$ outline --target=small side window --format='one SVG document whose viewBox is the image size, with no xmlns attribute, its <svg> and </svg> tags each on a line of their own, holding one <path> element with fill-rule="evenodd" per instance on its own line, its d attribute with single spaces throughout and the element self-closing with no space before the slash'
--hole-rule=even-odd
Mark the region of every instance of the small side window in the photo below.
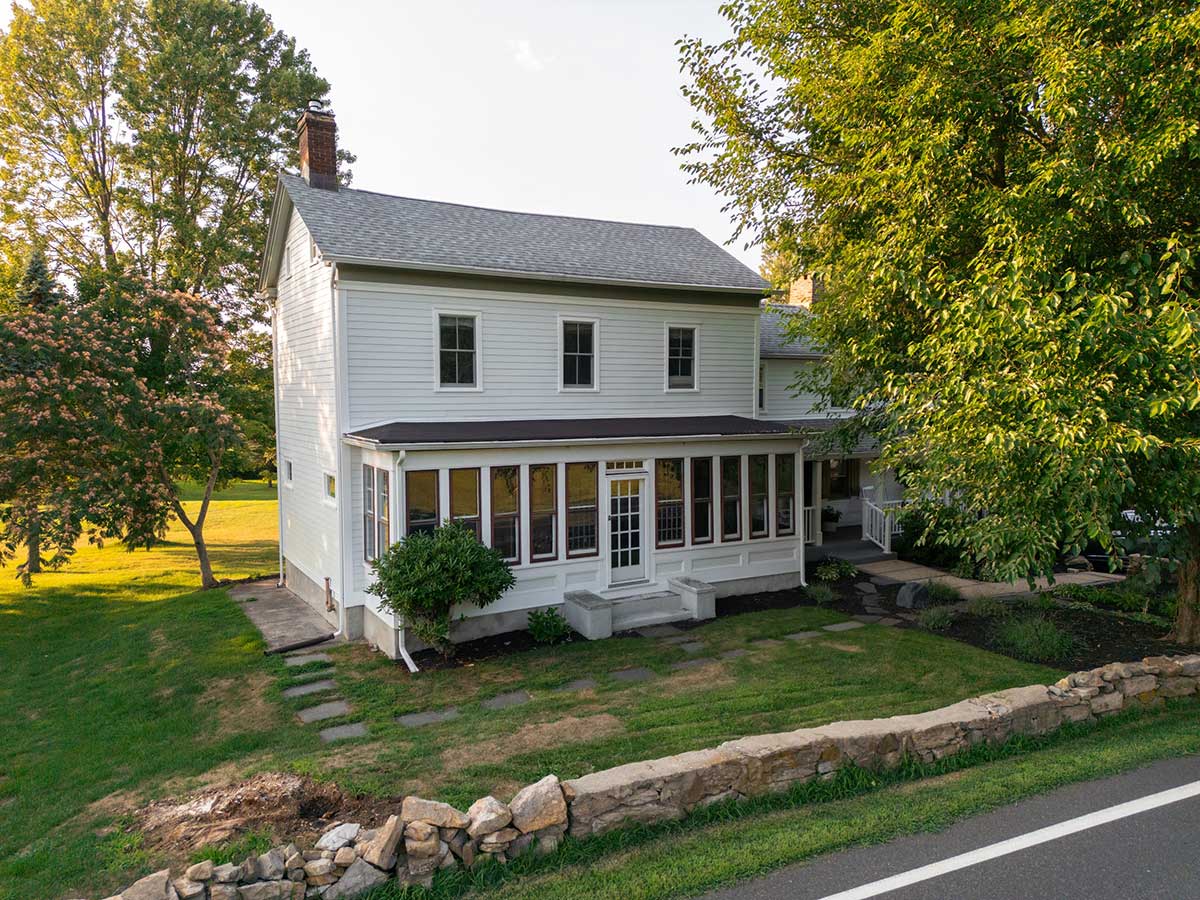
<svg viewBox="0 0 1200 900">
<path fill-rule="evenodd" d="M 324 494 L 326 499 L 331 501 L 336 499 L 336 478 L 334 474 L 326 472 L 324 475 Z"/>
<path fill-rule="evenodd" d="M 293 486 L 294 482 L 294 466 L 293 461 L 285 458 L 283 476 L 284 482 L 288 487 Z"/>
</svg>

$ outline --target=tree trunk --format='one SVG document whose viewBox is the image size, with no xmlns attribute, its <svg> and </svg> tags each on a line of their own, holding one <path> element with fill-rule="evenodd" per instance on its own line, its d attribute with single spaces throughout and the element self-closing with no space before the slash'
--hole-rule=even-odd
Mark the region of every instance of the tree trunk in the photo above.
<svg viewBox="0 0 1200 900">
<path fill-rule="evenodd" d="M 193 540 L 199 563 L 202 585 L 205 589 L 217 587 L 217 582 L 214 576 L 209 558 L 207 546 L 204 538 L 202 528 L 196 528 L 192 533 Z"/>
<path fill-rule="evenodd" d="M 1179 591 L 1175 624 L 1167 638 L 1179 644 L 1191 646 L 1200 645 L 1200 523 L 1194 523 L 1183 526 L 1186 540 L 1178 575 Z"/>
<path fill-rule="evenodd" d="M 40 549 L 41 544 L 40 537 L 40 525 L 36 518 L 30 524 L 26 542 L 27 554 L 25 570 L 26 575 L 38 574 L 42 572 Z"/>
<path fill-rule="evenodd" d="M 221 454 L 218 452 L 213 455 L 213 464 L 207 480 L 199 512 L 194 522 L 189 517 L 177 497 L 173 497 L 172 504 L 176 515 L 192 537 L 199 564 L 202 586 L 207 589 L 216 587 L 218 583 L 214 577 L 203 530 L 207 514 L 219 474 Z"/>
</svg>

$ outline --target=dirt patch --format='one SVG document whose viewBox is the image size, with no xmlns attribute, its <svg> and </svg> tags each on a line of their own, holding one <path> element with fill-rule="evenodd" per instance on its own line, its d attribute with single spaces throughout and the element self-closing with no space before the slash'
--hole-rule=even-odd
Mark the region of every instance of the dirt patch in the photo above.
<svg viewBox="0 0 1200 900">
<path fill-rule="evenodd" d="M 625 725 L 613 715 L 606 713 L 587 717 L 569 717 L 555 721 L 525 725 L 512 735 L 464 747 L 455 747 L 444 750 L 441 756 L 444 767 L 451 770 L 468 767 L 485 758 L 491 764 L 522 754 L 559 746 L 613 736 L 625 732 Z"/>
<path fill-rule="evenodd" d="M 674 696 L 702 689 L 717 689 L 732 685 L 737 681 L 719 662 L 674 673 L 655 690 L 664 696 Z"/>
<path fill-rule="evenodd" d="M 211 738 L 220 739 L 238 733 L 267 730 L 274 727 L 278 720 L 278 708 L 265 696 L 272 682 L 272 676 L 264 671 L 237 678 L 220 679 L 209 684 L 199 699 L 200 708 L 216 707 L 217 723 L 215 732 L 211 734 Z"/>
<path fill-rule="evenodd" d="M 145 837 L 146 846 L 167 853 L 185 855 L 203 846 L 222 843 L 250 830 L 266 829 L 276 834 L 301 835 L 318 831 L 328 817 L 337 815 L 348 803 L 337 786 L 290 774 L 262 773 L 247 780 L 228 786 L 203 790 L 178 799 L 155 801 L 134 813 L 135 826 Z"/>
<path fill-rule="evenodd" d="M 137 808 L 139 800 L 137 793 L 129 790 L 116 791 L 88 804 L 83 813 L 83 817 L 89 819 L 96 819 L 100 818 L 109 819 L 115 818 L 131 812 Z"/>
</svg>

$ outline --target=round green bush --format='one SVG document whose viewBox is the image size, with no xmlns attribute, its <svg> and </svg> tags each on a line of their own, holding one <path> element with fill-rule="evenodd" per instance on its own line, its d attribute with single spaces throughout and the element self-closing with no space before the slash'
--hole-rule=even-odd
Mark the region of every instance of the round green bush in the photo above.
<svg viewBox="0 0 1200 900">
<path fill-rule="evenodd" d="M 932 606 L 921 611 L 918 616 L 918 622 L 920 626 L 932 632 L 941 633 L 948 631 L 953 624 L 956 616 L 954 611 L 945 606 Z"/>
<path fill-rule="evenodd" d="M 547 608 L 542 610 L 534 610 L 528 614 L 528 630 L 536 642 L 540 644 L 551 645 L 559 643 L 565 640 L 570 636 L 572 629 L 566 619 L 555 608 Z"/>
<path fill-rule="evenodd" d="M 815 584 L 807 587 L 805 593 L 810 600 L 819 606 L 830 606 L 835 602 L 836 598 L 835 591 L 827 584 Z"/>
<path fill-rule="evenodd" d="M 462 604 L 483 608 L 494 602 L 515 584 L 515 577 L 499 552 L 480 543 L 473 531 L 459 524 L 445 524 L 431 532 L 417 532 L 393 545 L 372 564 L 377 579 L 367 590 L 380 598 L 382 606 L 400 617 L 416 637 L 448 656 L 454 651 L 450 638 L 451 612 L 454 606 Z"/>
</svg>

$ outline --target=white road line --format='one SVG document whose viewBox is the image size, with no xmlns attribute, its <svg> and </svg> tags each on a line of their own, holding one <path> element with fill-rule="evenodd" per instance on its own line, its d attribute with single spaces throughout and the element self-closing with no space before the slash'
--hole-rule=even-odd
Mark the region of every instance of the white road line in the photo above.
<svg viewBox="0 0 1200 900">
<path fill-rule="evenodd" d="M 821 900 L 865 900 L 1037 845 L 1058 839 L 1111 822 L 1200 795 L 1200 780 L 1094 812 L 902 873 L 845 891 L 827 896 Z"/>
</svg>

